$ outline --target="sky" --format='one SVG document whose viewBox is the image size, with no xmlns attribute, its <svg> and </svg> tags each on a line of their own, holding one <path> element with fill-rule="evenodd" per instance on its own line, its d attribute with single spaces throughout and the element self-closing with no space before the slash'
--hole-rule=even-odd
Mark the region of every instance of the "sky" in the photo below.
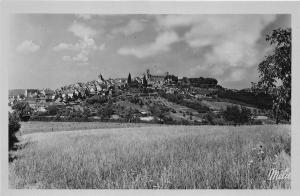
<svg viewBox="0 0 300 196">
<path fill-rule="evenodd" d="M 55 89 L 65 85 L 94 80 L 101 73 L 105 79 L 110 78 L 126 78 L 130 72 L 133 77 L 144 73 L 147 68 L 154 74 L 161 74 L 167 72 L 182 77 L 215 77 L 223 87 L 228 88 L 240 89 L 250 87 L 250 83 L 258 80 L 257 66 L 268 54 L 272 53 L 272 48 L 265 40 L 266 35 L 271 33 L 273 29 L 291 27 L 290 15 L 245 15 L 239 14 L 229 15 L 113 15 L 65 14 L 15 14 L 10 16 L 9 35 L 9 64 L 8 68 L 9 88 L 50 88 Z"/>
</svg>

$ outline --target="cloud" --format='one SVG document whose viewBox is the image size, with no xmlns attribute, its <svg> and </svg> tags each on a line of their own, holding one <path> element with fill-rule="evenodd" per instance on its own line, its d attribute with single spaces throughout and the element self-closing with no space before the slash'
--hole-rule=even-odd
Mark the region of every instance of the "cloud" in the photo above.
<svg viewBox="0 0 300 196">
<path fill-rule="evenodd" d="M 70 56 L 63 56 L 62 59 L 63 61 L 68 62 L 76 62 L 80 65 L 87 65 L 88 63 L 88 54 L 87 56 L 86 52 L 83 51 L 72 57 Z"/>
<path fill-rule="evenodd" d="M 143 31 L 145 27 L 143 23 L 137 20 L 133 19 L 131 20 L 130 20 L 128 24 L 124 26 L 119 27 L 112 30 L 112 34 L 122 34 L 127 36 L 129 35 Z"/>
<path fill-rule="evenodd" d="M 75 47 L 71 44 L 63 43 L 59 43 L 57 46 L 53 47 L 53 50 L 56 51 L 69 50 L 73 50 L 74 48 Z"/>
<path fill-rule="evenodd" d="M 67 62 L 72 60 L 73 59 L 69 56 L 63 56 L 62 59 L 63 61 L 67 61 Z"/>
<path fill-rule="evenodd" d="M 81 51 L 81 52 L 77 54 L 77 55 L 72 58 L 74 61 L 85 62 L 85 63 L 88 62 L 88 53 L 85 51 Z"/>
<path fill-rule="evenodd" d="M 243 69 L 235 69 L 237 70 L 233 70 L 230 74 L 230 76 L 226 79 L 224 80 L 227 81 L 232 82 L 236 82 L 241 80 L 245 78 L 246 76 L 246 71 Z"/>
<path fill-rule="evenodd" d="M 102 51 L 105 50 L 106 46 L 106 44 L 104 43 L 102 44 L 97 48 Z"/>
<path fill-rule="evenodd" d="M 100 50 L 104 50 L 105 48 L 105 44 L 103 44 L 98 47 L 94 39 L 94 38 L 97 33 L 95 30 L 90 27 L 85 25 L 86 24 L 77 23 L 76 21 L 69 27 L 69 31 L 73 33 L 74 35 L 80 39 L 77 42 L 73 44 L 69 43 L 65 43 L 63 42 L 53 47 L 53 50 L 58 52 L 59 51 L 69 50 L 77 52 L 73 57 L 68 56 L 64 56 L 61 58 L 65 61 L 73 61 L 87 64 L 89 59 L 89 55 L 94 51 L 99 49 Z"/>
<path fill-rule="evenodd" d="M 143 58 L 156 55 L 162 52 L 165 52 L 170 50 L 170 45 L 180 40 L 178 36 L 175 32 L 171 31 L 167 31 L 169 32 L 164 32 L 159 34 L 156 38 L 154 42 L 147 44 L 139 46 L 133 47 L 124 47 L 119 49 L 118 52 L 119 54 L 124 55 L 132 55 L 137 57 L 138 58 Z"/>
<path fill-rule="evenodd" d="M 157 20 L 158 29 L 174 30 L 179 27 L 186 27 L 186 31 L 181 39 L 189 45 L 192 50 L 201 51 L 203 56 L 201 64 L 190 68 L 189 73 L 196 75 L 203 72 L 210 73 L 210 75 L 223 77 L 227 76 L 226 81 L 235 81 L 242 80 L 244 75 L 243 71 L 240 69 L 245 69 L 257 65 L 261 59 L 261 50 L 258 49 L 257 41 L 261 38 L 263 30 L 270 24 L 276 20 L 276 15 L 204 15 L 169 15 L 165 16 L 160 16 L 156 18 Z M 235 70 L 230 74 L 226 73 L 230 70 Z M 206 48 L 211 48 L 208 50 L 204 49 Z"/>
<path fill-rule="evenodd" d="M 31 40 L 26 40 L 24 41 L 17 46 L 16 50 L 21 53 L 27 54 L 29 53 L 33 53 L 39 50 L 40 48 L 41 47 L 37 44 L 36 44 Z"/>
<path fill-rule="evenodd" d="M 76 36 L 82 39 L 93 37 L 96 35 L 96 30 L 95 30 L 92 28 L 84 24 L 80 23 L 79 23 L 75 21 L 69 28 L 68 30 L 70 31 Z"/>
</svg>

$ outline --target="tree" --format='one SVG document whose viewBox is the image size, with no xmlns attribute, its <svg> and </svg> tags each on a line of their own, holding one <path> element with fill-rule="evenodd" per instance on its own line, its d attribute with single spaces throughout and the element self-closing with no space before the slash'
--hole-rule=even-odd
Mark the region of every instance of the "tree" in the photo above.
<svg viewBox="0 0 300 196">
<path fill-rule="evenodd" d="M 223 116 L 225 119 L 225 120 L 229 121 L 234 122 L 235 125 L 239 123 L 240 111 L 238 106 L 228 106 L 224 112 L 223 111 Z"/>
<path fill-rule="evenodd" d="M 147 80 L 145 74 L 143 77 L 143 86 L 145 86 L 146 88 L 147 84 Z"/>
<path fill-rule="evenodd" d="M 30 115 L 32 114 L 33 110 L 29 105 L 28 102 L 18 102 L 12 106 L 12 109 L 16 110 L 17 113 L 21 121 L 25 121 L 29 120 Z"/>
<path fill-rule="evenodd" d="M 110 101 L 108 101 L 108 102 L 105 106 L 99 107 L 97 112 L 98 114 L 99 115 L 100 115 L 102 119 L 106 119 L 110 118 L 110 116 L 114 114 L 114 112 L 113 103 Z"/>
<path fill-rule="evenodd" d="M 59 108 L 55 105 L 51 105 L 47 108 L 48 110 L 48 114 L 51 115 L 57 115 L 59 111 Z"/>
<path fill-rule="evenodd" d="M 131 74 L 129 73 L 127 81 L 128 84 L 131 84 L 132 80 L 131 78 Z"/>
<path fill-rule="evenodd" d="M 215 125 L 215 123 L 216 115 L 212 112 L 210 111 L 204 115 L 204 118 L 207 123 L 211 125 Z"/>
<path fill-rule="evenodd" d="M 249 123 L 251 121 L 251 117 L 252 115 L 251 110 L 245 107 L 241 107 L 240 115 L 239 116 L 239 120 L 241 124 Z"/>
<path fill-rule="evenodd" d="M 285 119 L 290 120 L 291 110 L 291 46 L 291 28 L 284 29 L 278 28 L 280 29 L 273 30 L 272 34 L 266 36 L 266 41 L 270 43 L 273 48 L 273 53 L 265 58 L 258 66 L 259 76 L 259 81 L 257 87 L 264 90 L 271 95 L 273 101 L 272 108 L 277 125 L 281 119 Z"/>
<path fill-rule="evenodd" d="M 19 122 L 20 120 L 17 114 L 15 113 L 17 112 L 12 112 L 14 113 L 9 113 L 9 122 L 8 126 L 9 134 L 9 150 L 11 150 L 16 142 L 18 142 L 18 140 L 15 134 L 19 131 L 20 127 L 21 127 Z"/>
<path fill-rule="evenodd" d="M 250 109 L 243 107 L 242 105 L 240 110 L 239 106 L 228 106 L 226 110 L 223 112 L 223 116 L 225 120 L 229 121 L 234 123 L 234 125 L 241 124 L 246 124 L 250 123 L 252 114 Z"/>
<path fill-rule="evenodd" d="M 131 122 L 133 120 L 135 111 L 130 107 L 129 108 L 125 110 L 125 115 L 124 116 L 127 122 Z"/>
</svg>

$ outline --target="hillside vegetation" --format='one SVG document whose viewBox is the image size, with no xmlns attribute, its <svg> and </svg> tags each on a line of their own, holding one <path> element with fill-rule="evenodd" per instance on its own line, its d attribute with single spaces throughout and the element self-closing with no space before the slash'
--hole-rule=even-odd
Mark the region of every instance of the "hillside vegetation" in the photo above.
<svg viewBox="0 0 300 196">
<path fill-rule="evenodd" d="M 69 131 L 27 134 L 23 135 L 23 148 L 15 152 L 17 157 L 10 165 L 10 183 L 13 188 L 27 188 L 90 189 L 94 188 L 105 189 L 109 188 L 117 189 L 223 189 L 290 188 L 290 179 L 268 181 L 267 174 L 272 169 L 284 170 L 290 168 L 290 142 L 291 138 L 289 125 L 269 126 L 241 126 L 237 127 L 225 126 L 158 126 L 134 128 L 100 129 L 80 131 Z"/>
</svg>

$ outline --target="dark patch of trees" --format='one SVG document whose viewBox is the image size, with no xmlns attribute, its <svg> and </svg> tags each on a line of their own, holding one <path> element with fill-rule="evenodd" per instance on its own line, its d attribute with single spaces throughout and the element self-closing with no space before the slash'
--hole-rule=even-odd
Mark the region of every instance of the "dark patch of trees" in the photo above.
<svg viewBox="0 0 300 196">
<path fill-rule="evenodd" d="M 220 98 L 234 100 L 247 104 L 254 106 L 261 109 L 271 109 L 272 107 L 272 97 L 268 94 L 260 92 L 261 93 L 253 93 L 245 91 L 237 91 L 237 92 L 230 90 L 221 90 L 216 92 L 216 95 Z"/>
<path fill-rule="evenodd" d="M 209 107 L 203 105 L 199 102 L 195 101 L 191 101 L 185 100 L 183 96 L 179 94 L 168 94 L 161 92 L 163 93 L 160 93 L 161 96 L 171 102 L 188 107 L 198 111 L 200 113 L 204 113 L 210 111 Z"/>
<path fill-rule="evenodd" d="M 102 117 L 100 118 L 103 119 L 109 119 L 111 116 L 112 115 L 114 114 L 114 110 L 112 101 L 110 100 L 106 105 L 98 108 L 97 111 L 98 116 Z"/>
<path fill-rule="evenodd" d="M 205 88 L 214 87 L 218 84 L 218 81 L 216 79 L 212 78 L 205 78 L 201 77 L 197 78 L 191 78 L 183 77 L 182 79 L 182 83 L 181 85 L 185 86 L 189 86 Z"/>
<path fill-rule="evenodd" d="M 217 85 L 218 81 L 216 79 L 212 78 L 206 78 L 200 77 L 198 78 L 188 78 L 188 79 L 191 84 L 192 85 L 194 86 L 206 84 L 209 85 Z"/>
<path fill-rule="evenodd" d="M 107 102 L 108 102 L 108 98 L 104 96 L 99 95 L 95 95 L 91 97 L 86 99 L 86 101 L 85 99 L 86 103 L 91 104 L 89 105 L 96 104 L 103 104 Z"/>
<path fill-rule="evenodd" d="M 199 102 L 191 101 L 183 100 L 181 104 L 182 105 L 186 106 L 187 107 L 191 108 L 195 110 L 199 113 L 205 113 L 209 111 L 210 111 L 209 107 L 203 105 Z"/>
<path fill-rule="evenodd" d="M 245 124 L 249 124 L 251 122 L 251 118 L 252 114 L 251 115 L 251 110 L 245 107 L 241 107 L 241 108 L 237 106 L 228 106 L 226 110 L 223 113 L 223 115 L 224 119 L 228 121 L 233 123 L 235 125 Z"/>
<path fill-rule="evenodd" d="M 15 103 L 12 107 L 12 109 L 16 110 L 16 112 L 18 116 L 21 121 L 27 121 L 29 120 L 32 113 L 33 113 L 33 109 L 29 106 L 28 102 L 19 102 Z"/>
<path fill-rule="evenodd" d="M 152 116 L 158 117 L 163 119 L 165 116 L 170 110 L 169 108 L 160 104 L 151 104 L 149 107 L 149 111 L 154 115 Z"/>
<path fill-rule="evenodd" d="M 9 122 L 8 126 L 9 134 L 9 150 L 12 150 L 16 142 L 18 142 L 18 140 L 16 136 L 16 134 L 19 130 L 21 126 L 19 122 L 20 121 L 19 117 L 16 112 L 12 112 L 14 113 L 9 113 Z"/>
<path fill-rule="evenodd" d="M 50 115 L 57 115 L 59 111 L 59 107 L 55 105 L 50 105 L 47 109 L 47 114 Z"/>
</svg>

